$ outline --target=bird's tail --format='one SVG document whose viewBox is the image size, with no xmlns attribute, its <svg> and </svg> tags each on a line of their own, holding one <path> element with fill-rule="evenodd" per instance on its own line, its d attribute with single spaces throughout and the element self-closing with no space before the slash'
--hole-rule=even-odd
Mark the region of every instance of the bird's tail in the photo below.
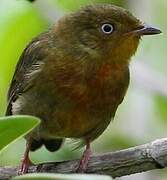
<svg viewBox="0 0 167 180">
<path fill-rule="evenodd" d="M 33 140 L 31 143 L 30 150 L 33 151 L 37 150 L 39 148 L 43 145 L 47 148 L 46 149 L 52 152 L 56 151 L 60 148 L 63 143 L 64 140 L 62 139 L 42 139 L 38 140 Z"/>
</svg>

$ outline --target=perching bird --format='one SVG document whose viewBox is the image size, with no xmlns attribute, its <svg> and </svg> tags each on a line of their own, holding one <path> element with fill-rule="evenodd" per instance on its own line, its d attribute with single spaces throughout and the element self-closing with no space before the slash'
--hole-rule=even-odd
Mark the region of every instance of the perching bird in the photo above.
<svg viewBox="0 0 167 180">
<path fill-rule="evenodd" d="M 21 56 L 16 68 L 10 87 L 8 94 L 8 105 L 6 115 L 32 115 L 41 118 L 41 124 L 25 136 L 27 143 L 26 149 L 20 170 L 21 174 L 26 173 L 30 162 L 29 157 L 29 151 L 34 151 L 43 145 L 50 151 L 57 151 L 61 146 L 65 138 L 73 138 L 81 140 L 85 142 L 86 148 L 80 161 L 78 171 L 84 171 L 87 167 L 90 155 L 90 143 L 95 139 L 102 134 L 114 116 L 119 105 L 123 100 L 127 90 L 129 82 L 129 64 L 131 56 L 135 54 L 140 40 L 143 35 L 160 34 L 160 30 L 146 25 L 136 18 L 125 9 L 112 5 L 107 4 L 91 5 L 83 8 L 76 12 L 67 15 L 61 18 L 51 29 L 32 40 L 26 48 Z"/>
</svg>

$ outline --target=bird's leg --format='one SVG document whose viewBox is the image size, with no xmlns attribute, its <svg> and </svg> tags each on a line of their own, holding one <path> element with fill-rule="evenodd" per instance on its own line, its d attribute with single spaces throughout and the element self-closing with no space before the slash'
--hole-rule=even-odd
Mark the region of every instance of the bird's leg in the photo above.
<svg viewBox="0 0 167 180">
<path fill-rule="evenodd" d="M 90 141 L 88 140 L 86 140 L 86 148 L 80 160 L 79 165 L 77 169 L 77 172 L 82 173 L 87 169 L 89 160 L 90 158 L 91 152 Z"/>
<path fill-rule="evenodd" d="M 21 165 L 19 168 L 18 173 L 18 175 L 22 175 L 28 172 L 28 169 L 29 167 L 32 163 L 29 158 L 30 144 L 31 143 L 27 142 L 26 147 L 26 149 L 22 160 Z"/>
</svg>

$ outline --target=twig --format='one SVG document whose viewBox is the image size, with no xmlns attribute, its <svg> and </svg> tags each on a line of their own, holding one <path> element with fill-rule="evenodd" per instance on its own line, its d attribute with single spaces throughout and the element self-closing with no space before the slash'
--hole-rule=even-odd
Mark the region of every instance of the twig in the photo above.
<svg viewBox="0 0 167 180">
<path fill-rule="evenodd" d="M 113 177 L 119 177 L 136 173 L 147 171 L 154 169 L 158 169 L 163 168 L 167 166 L 167 138 L 162 139 L 156 140 L 150 143 L 138 146 L 123 150 L 104 154 L 92 157 L 91 158 L 90 160 L 88 169 L 87 169 L 86 173 L 101 174 L 109 175 Z M 69 161 L 62 162 L 54 163 L 56 162 L 50 163 L 45 163 L 30 167 L 29 172 L 30 173 L 37 172 L 60 173 L 75 173 L 76 168 L 78 163 L 78 160 L 71 160 Z M 14 176 L 16 176 L 17 168 L 9 167 L 1 167 L 0 170 L 0 180 L 9 179 Z"/>
</svg>

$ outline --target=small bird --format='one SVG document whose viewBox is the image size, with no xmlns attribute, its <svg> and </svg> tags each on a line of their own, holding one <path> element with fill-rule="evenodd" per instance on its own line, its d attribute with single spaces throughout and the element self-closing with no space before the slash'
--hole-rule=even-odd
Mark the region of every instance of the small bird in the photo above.
<svg viewBox="0 0 167 180">
<path fill-rule="evenodd" d="M 57 23 L 50 29 L 46 32 L 42 33 L 31 41 L 22 54 L 16 68 L 8 93 L 8 105 L 6 115 L 32 115 L 41 118 L 40 125 L 25 136 L 26 140 L 26 149 L 20 169 L 20 174 L 26 173 L 30 164 L 29 151 L 35 151 L 43 145 L 51 152 L 56 151 L 60 148 L 65 138 L 73 138 L 82 141 L 86 147 L 82 157 L 78 166 L 78 172 L 83 172 L 86 170 L 91 153 L 90 143 L 103 133 L 113 118 L 119 105 L 123 100 L 129 84 L 129 64 L 131 56 L 135 54 L 140 40 L 143 35 L 150 35 L 162 33 L 159 29 L 147 25 L 136 18 L 125 9 L 109 4 L 100 4 L 96 5 L 91 5 L 81 8 L 79 11 L 71 13 L 59 19 Z"/>
</svg>

